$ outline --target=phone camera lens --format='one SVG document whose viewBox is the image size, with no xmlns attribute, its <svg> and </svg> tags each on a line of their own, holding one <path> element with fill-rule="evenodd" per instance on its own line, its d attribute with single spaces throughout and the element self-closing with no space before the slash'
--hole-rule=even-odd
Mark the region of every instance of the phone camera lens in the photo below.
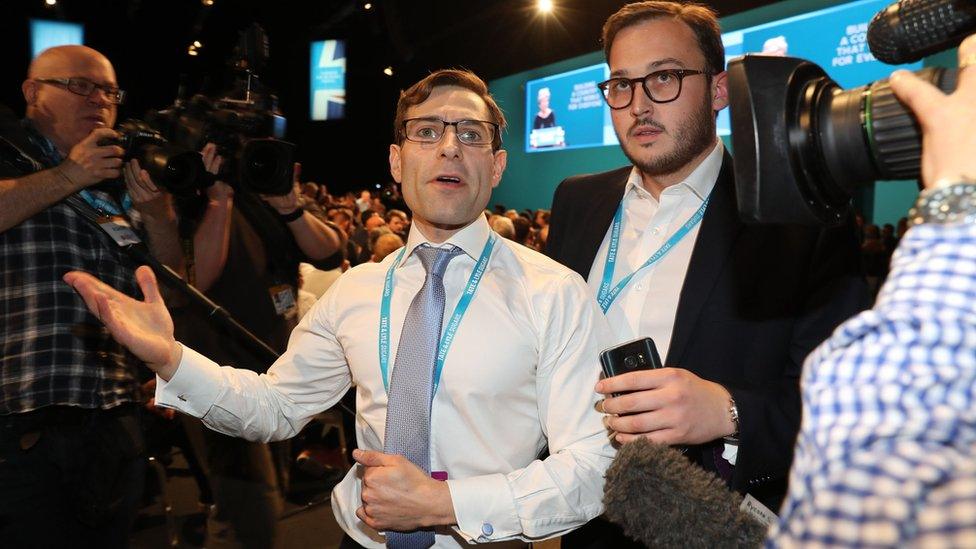
<svg viewBox="0 0 976 549">
<path fill-rule="evenodd" d="M 625 365 L 629 368 L 634 368 L 637 363 L 637 359 L 633 356 L 627 356 L 624 360 Z"/>
</svg>

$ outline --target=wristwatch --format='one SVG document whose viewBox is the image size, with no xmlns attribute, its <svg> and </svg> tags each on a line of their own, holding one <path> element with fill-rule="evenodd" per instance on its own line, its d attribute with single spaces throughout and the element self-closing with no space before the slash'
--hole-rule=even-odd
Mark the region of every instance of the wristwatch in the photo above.
<svg viewBox="0 0 976 549">
<path fill-rule="evenodd" d="M 920 195 L 913 208 L 909 209 L 909 222 L 912 226 L 924 223 L 949 224 L 964 224 L 976 222 L 976 180 L 961 179 L 947 184 L 937 183 L 936 187 L 924 190 Z"/>
<path fill-rule="evenodd" d="M 300 218 L 304 215 L 305 211 L 300 205 L 293 211 L 289 213 L 285 214 L 278 214 L 278 217 L 282 222 L 289 223 L 296 220 Z"/>
<path fill-rule="evenodd" d="M 739 412 L 734 398 L 730 396 L 728 412 L 731 419 L 735 427 L 734 432 L 730 435 L 723 437 L 723 439 L 726 443 L 733 444 L 738 444 L 739 440 Z"/>
</svg>

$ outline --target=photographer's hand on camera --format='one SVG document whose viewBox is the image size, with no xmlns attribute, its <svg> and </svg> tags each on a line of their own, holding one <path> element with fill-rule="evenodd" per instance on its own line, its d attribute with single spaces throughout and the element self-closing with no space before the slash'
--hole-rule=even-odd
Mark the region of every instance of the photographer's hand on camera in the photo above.
<svg viewBox="0 0 976 549">
<path fill-rule="evenodd" d="M 172 201 L 172 196 L 156 185 L 147 171 L 141 168 L 138 160 L 132 159 L 123 164 L 121 171 L 123 179 L 134 209 L 139 213 L 143 228 L 147 233 L 149 246 L 153 256 L 178 273 L 182 273 L 184 266 L 183 252 L 177 236 L 177 218 Z"/>
<path fill-rule="evenodd" d="M 206 209 L 194 235 L 193 243 L 195 267 L 195 286 L 202 291 L 207 291 L 220 276 L 225 266 L 229 250 L 230 228 L 234 191 L 230 185 L 218 179 L 206 189 L 208 200 Z M 217 146 L 213 143 L 207 143 L 201 151 L 204 166 L 207 172 L 215 175 L 219 174 L 223 159 L 217 152 Z"/>
<path fill-rule="evenodd" d="M 311 260 L 317 261 L 327 259 L 345 246 L 344 236 L 331 228 L 315 216 L 302 210 L 300 189 L 298 181 L 293 181 L 291 192 L 282 196 L 260 195 L 261 198 L 273 208 L 287 225 L 302 252 Z M 296 162 L 296 174 L 300 173 Z"/>
<path fill-rule="evenodd" d="M 118 138 L 118 134 L 110 128 L 98 128 L 91 132 L 88 136 L 73 147 L 70 151 L 67 158 L 56 168 L 75 186 L 74 192 L 107 179 L 113 179 L 120 177 L 123 161 L 124 149 L 112 143 Z"/>
<path fill-rule="evenodd" d="M 898 71 L 890 77 L 891 87 L 900 100 L 914 112 L 922 131 L 923 146 L 922 163 L 922 180 L 926 188 L 930 189 L 965 181 L 976 182 L 976 65 L 976 35 L 972 35 L 962 42 L 958 48 L 959 64 L 958 83 L 955 92 L 947 95 L 908 71 Z"/>
<path fill-rule="evenodd" d="M 70 149 L 67 157 L 56 167 L 20 177 L 0 181 L 0 232 L 7 230 L 74 193 L 105 180 L 119 177 L 121 173 L 123 149 L 113 144 L 100 145 L 99 142 L 116 139 L 118 135 L 114 130 L 107 128 L 97 128 Z"/>
</svg>

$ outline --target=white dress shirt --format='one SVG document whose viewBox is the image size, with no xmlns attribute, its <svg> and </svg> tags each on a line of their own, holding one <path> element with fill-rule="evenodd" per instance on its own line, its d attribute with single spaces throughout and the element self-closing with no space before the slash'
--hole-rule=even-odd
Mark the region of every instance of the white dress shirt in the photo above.
<svg viewBox="0 0 976 549">
<path fill-rule="evenodd" d="M 724 151 L 722 140 L 717 140 L 714 149 L 684 181 L 663 189 L 658 201 L 643 187 L 640 173 L 636 167 L 631 171 L 622 200 L 624 211 L 616 265 L 612 281 L 612 286 L 639 268 L 692 217 L 712 191 L 721 169 Z M 662 259 L 637 273 L 612 304 L 606 314 L 617 342 L 621 343 L 643 337 L 652 337 L 663 362 L 667 359 L 680 296 L 701 223 L 697 223 Z M 611 224 L 594 259 L 587 282 L 595 294 L 599 294 L 612 230 Z M 734 465 L 737 453 L 735 445 L 726 445 L 723 457 Z M 682 367 L 679 363 L 664 366 Z"/>
<path fill-rule="evenodd" d="M 693 216 L 713 188 L 720 171 L 724 148 L 718 139 L 715 148 L 684 181 L 663 189 L 658 201 L 643 187 L 640 174 L 636 166 L 631 172 L 622 200 L 624 211 L 616 264 L 612 284 L 616 285 L 622 279 L 636 270 Z M 606 315 L 618 343 L 642 337 L 652 337 L 662 359 L 666 360 L 674 325 L 680 294 L 701 223 L 699 223 L 659 261 L 637 273 L 612 304 Z M 591 267 L 587 282 L 595 294 L 599 293 L 609 246 L 611 226 L 607 231 Z"/>
<path fill-rule="evenodd" d="M 594 386 L 599 377 L 598 353 L 612 341 L 608 325 L 581 277 L 542 255 L 498 237 L 486 272 L 451 345 L 431 411 L 431 465 L 433 471 L 446 471 L 458 527 L 438 529 L 435 547 L 456 547 L 465 542 L 525 541 L 563 534 L 602 513 L 603 475 L 614 455 L 595 404 Z M 352 383 L 357 387 L 357 447 L 383 451 L 387 401 L 378 361 L 379 310 L 385 275 L 398 254 L 393 253 L 382 262 L 360 265 L 339 278 L 293 331 L 287 350 L 265 375 L 219 366 L 186 347 L 178 371 L 168 383 L 158 380 L 156 401 L 199 417 L 214 430 L 254 440 L 292 438 L 317 413 L 334 405 Z M 407 244 L 408 253 L 396 271 L 391 307 L 390 356 L 391 373 L 406 311 L 425 280 L 425 270 L 412 251 L 427 240 L 417 228 L 411 229 Z M 445 275 L 446 317 L 453 311 L 491 232 L 483 216 L 447 240 L 466 252 L 450 262 Z M 357 464 L 332 492 L 333 511 L 341 527 L 357 542 L 368 547 L 383 548 L 384 538 L 354 516 L 361 503 L 361 468 Z M 550 456 L 542 462 L 536 458 L 548 442 Z"/>
</svg>

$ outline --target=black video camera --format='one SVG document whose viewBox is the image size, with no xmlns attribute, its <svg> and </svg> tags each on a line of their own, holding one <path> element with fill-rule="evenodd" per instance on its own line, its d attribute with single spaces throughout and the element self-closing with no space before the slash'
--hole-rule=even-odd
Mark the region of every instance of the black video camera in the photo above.
<svg viewBox="0 0 976 549">
<path fill-rule="evenodd" d="M 881 179 L 911 179 L 920 177 L 921 135 L 914 116 L 896 99 L 886 78 L 845 92 L 818 66 L 802 59 L 748 55 L 729 62 L 728 76 L 737 197 L 740 216 L 745 222 L 762 223 L 835 224 L 845 219 L 853 190 Z M 867 34 L 871 49 L 880 60 L 891 63 L 904 63 L 952 46 L 976 28 L 976 2 L 969 0 L 903 0 L 876 14 Z M 955 89 L 957 70 L 928 67 L 915 73 L 948 93 Z"/>
<path fill-rule="evenodd" d="M 208 142 L 216 143 L 219 154 L 226 159 L 216 178 L 261 194 L 282 195 L 291 193 L 295 146 L 280 139 L 284 133 L 286 119 L 272 108 L 267 108 L 253 98 L 249 100 L 237 100 L 226 98 L 213 100 L 203 95 L 196 95 L 190 101 L 153 114 L 151 121 L 154 126 L 160 128 L 174 141 L 194 150 L 199 150 Z"/>
<path fill-rule="evenodd" d="M 263 68 L 268 58 L 268 44 L 266 35 L 260 26 L 254 24 L 241 33 L 235 53 L 229 64 L 237 80 L 230 91 L 216 100 L 199 93 L 187 101 L 181 97 L 169 108 L 148 113 L 146 119 L 148 128 L 171 143 L 190 151 L 200 151 L 207 142 L 215 142 L 219 156 L 224 158 L 220 173 L 213 177 L 206 173 L 201 164 L 201 176 L 179 189 L 182 195 L 192 194 L 210 185 L 217 179 L 256 193 L 271 195 L 284 195 L 291 192 L 296 145 L 281 140 L 285 133 L 286 119 L 278 110 L 276 96 L 260 82 L 257 72 Z M 167 185 L 172 192 L 178 192 Z"/>
</svg>

